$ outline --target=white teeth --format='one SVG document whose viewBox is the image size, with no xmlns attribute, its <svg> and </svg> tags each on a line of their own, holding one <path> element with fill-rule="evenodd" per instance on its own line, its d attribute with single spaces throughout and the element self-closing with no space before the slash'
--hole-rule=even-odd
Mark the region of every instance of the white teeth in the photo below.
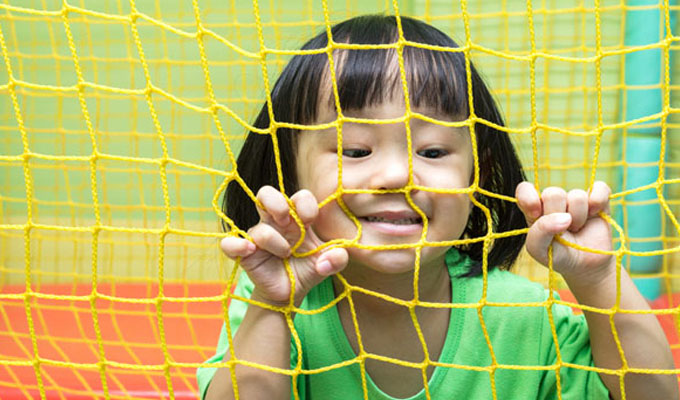
<svg viewBox="0 0 680 400">
<path fill-rule="evenodd" d="M 389 223 L 397 225 L 402 225 L 419 224 L 421 223 L 421 219 L 417 217 L 412 218 L 394 219 L 388 219 L 381 217 L 373 216 L 369 216 L 364 218 L 369 222 L 378 222 Z"/>
</svg>

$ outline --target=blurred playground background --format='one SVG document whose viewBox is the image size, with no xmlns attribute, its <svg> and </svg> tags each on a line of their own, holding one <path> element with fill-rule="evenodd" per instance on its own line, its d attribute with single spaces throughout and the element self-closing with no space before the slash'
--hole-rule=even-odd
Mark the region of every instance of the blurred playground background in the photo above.
<svg viewBox="0 0 680 400">
<path fill-rule="evenodd" d="M 249 2 L 230 0 L 96 1 L 2 0 L 0 12 L 0 398 L 195 398 L 195 368 L 212 354 L 224 316 L 232 266 L 218 251 L 220 187 L 233 169 L 228 152 L 237 154 L 247 128 L 265 98 L 265 81 L 271 85 L 293 50 L 326 26 L 358 14 L 385 13 L 415 16 L 436 25 L 463 45 L 492 88 L 531 179 L 541 186 L 588 187 L 593 176 L 614 187 L 613 212 L 624 231 L 617 241 L 636 253 L 623 259 L 658 310 L 676 354 L 680 354 L 677 338 L 680 266 L 680 78 L 678 6 L 674 1 L 572 0 L 485 1 L 417 0 L 268 0 Z M 522 256 L 516 271 L 547 285 L 547 273 Z"/>
</svg>

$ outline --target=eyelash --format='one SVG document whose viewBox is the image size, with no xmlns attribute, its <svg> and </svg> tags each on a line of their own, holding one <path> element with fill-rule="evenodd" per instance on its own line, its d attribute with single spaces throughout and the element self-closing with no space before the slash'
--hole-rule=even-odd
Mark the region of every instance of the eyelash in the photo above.
<svg viewBox="0 0 680 400">
<path fill-rule="evenodd" d="M 361 149 L 343 149 L 342 153 L 344 157 L 355 158 L 362 158 L 367 156 L 371 154 L 371 150 Z"/>
<path fill-rule="evenodd" d="M 449 154 L 445 150 L 433 148 L 435 149 L 428 149 L 422 150 L 417 152 L 418 155 L 425 158 L 434 159 L 440 158 Z M 344 149 L 342 153 L 344 157 L 353 158 L 361 158 L 366 157 L 371 154 L 371 150 L 361 149 Z"/>
<path fill-rule="evenodd" d="M 418 155 L 423 157 L 426 158 L 437 159 L 445 156 L 449 153 L 447 151 L 442 149 L 432 148 L 433 149 L 428 149 L 422 150 L 417 152 Z M 433 156 L 432 152 L 437 152 Z"/>
</svg>

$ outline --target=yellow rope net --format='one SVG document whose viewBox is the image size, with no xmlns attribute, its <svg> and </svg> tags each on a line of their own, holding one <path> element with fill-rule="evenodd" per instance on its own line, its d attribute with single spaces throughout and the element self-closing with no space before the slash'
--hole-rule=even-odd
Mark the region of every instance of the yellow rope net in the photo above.
<svg viewBox="0 0 680 400">
<path fill-rule="evenodd" d="M 627 196 L 652 188 L 660 195 L 654 201 L 661 209 L 661 237 L 630 238 L 626 222 L 609 221 L 618 229 L 616 252 L 619 267 L 628 268 L 624 255 L 662 256 L 661 271 L 633 276 L 661 280 L 663 293 L 654 311 L 663 321 L 674 351 L 680 353 L 677 291 L 680 233 L 677 217 L 680 204 L 680 88 L 670 78 L 679 70 L 671 54 L 680 48 L 680 37 L 672 35 L 670 15 L 680 9 L 668 1 L 639 9 L 657 9 L 663 26 L 656 42 L 634 48 L 624 44 L 626 5 L 621 0 L 523 1 L 353 0 L 255 1 L 98 1 L 4 0 L 0 5 L 0 321 L 0 398 L 55 398 L 89 396 L 109 398 L 192 397 L 196 396 L 195 369 L 214 352 L 217 335 L 225 317 L 237 269 L 218 252 L 220 199 L 228 182 L 237 178 L 234 161 L 252 119 L 282 67 L 304 40 L 353 15 L 384 12 L 421 18 L 456 38 L 465 54 L 482 70 L 506 118 L 509 132 L 522 157 L 529 177 L 540 186 L 589 187 L 597 177 L 614 185 L 627 163 L 619 154 L 633 124 L 645 123 L 657 127 L 662 136 L 658 178 L 644 186 L 613 190 L 613 215 L 634 203 Z M 623 71 L 625 55 L 653 48 L 661 50 L 661 78 L 662 106 L 659 114 L 626 123 L 620 115 L 626 87 Z M 557 290 L 565 288 L 558 277 L 522 256 L 516 271 Z M 660 250 L 632 253 L 631 242 L 660 241 Z M 364 290 L 347 284 L 344 296 Z M 625 365 L 614 373 L 622 377 L 631 370 Z M 495 363 L 482 369 L 491 373 L 500 366 Z M 557 302 L 576 305 L 549 297 L 545 306 Z M 490 231 L 484 240 L 492 241 L 498 234 Z M 475 182 L 464 192 L 480 191 Z M 400 50 L 405 43 L 402 37 L 393 47 Z M 243 362 L 231 358 L 220 366 Z M 300 365 L 285 374 L 300 374 Z M 464 124 L 479 122 L 473 114 Z M 265 135 L 280 126 L 274 121 Z M 324 49 L 330 56 L 337 43 Z M 470 307 L 483 308 L 486 299 Z M 617 313 L 617 306 L 600 312 Z M 418 365 L 425 371 L 431 360 Z"/>
</svg>

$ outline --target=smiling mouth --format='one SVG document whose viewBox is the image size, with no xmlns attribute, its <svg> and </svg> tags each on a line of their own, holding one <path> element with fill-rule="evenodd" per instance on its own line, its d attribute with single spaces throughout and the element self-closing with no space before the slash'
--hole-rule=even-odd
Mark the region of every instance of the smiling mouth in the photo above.
<svg viewBox="0 0 680 400">
<path fill-rule="evenodd" d="M 369 222 L 387 223 L 397 225 L 413 225 L 418 224 L 418 225 L 422 224 L 422 219 L 419 217 L 404 218 L 396 219 L 390 219 L 382 217 L 374 216 L 366 216 L 368 217 L 359 218 Z"/>
</svg>

